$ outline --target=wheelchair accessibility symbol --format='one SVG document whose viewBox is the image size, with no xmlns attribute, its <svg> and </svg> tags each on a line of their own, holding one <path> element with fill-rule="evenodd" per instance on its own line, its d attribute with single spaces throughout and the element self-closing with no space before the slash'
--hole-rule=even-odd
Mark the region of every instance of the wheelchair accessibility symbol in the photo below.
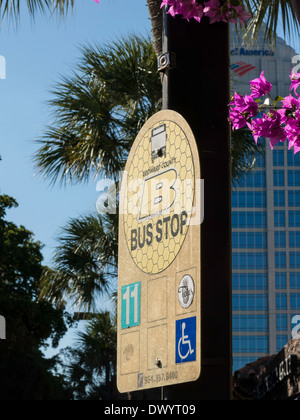
<svg viewBox="0 0 300 420">
<path fill-rule="evenodd" d="M 176 364 L 188 362 L 196 361 L 196 316 L 191 318 L 184 319 L 182 320 L 176 321 Z"/>
</svg>

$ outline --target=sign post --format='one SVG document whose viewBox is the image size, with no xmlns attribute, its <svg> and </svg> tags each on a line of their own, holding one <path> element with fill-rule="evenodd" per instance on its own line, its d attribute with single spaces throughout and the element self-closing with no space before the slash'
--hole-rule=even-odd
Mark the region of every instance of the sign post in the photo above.
<svg viewBox="0 0 300 420">
<path fill-rule="evenodd" d="M 193 19 L 189 22 L 178 16 L 174 18 L 164 12 L 163 33 L 163 52 L 171 60 L 162 60 L 166 65 L 163 78 L 163 109 L 174 109 L 185 118 L 194 133 L 199 153 L 201 168 L 201 176 L 205 183 L 204 220 L 201 227 L 201 376 L 197 382 L 168 388 L 166 392 L 169 399 L 174 400 L 184 399 L 205 400 L 230 400 L 232 396 L 232 278 L 231 261 L 232 257 L 231 236 L 231 160 L 230 131 L 227 119 L 230 92 L 229 23 L 209 23 L 209 19 L 204 17 L 199 24 Z"/>
<path fill-rule="evenodd" d="M 199 154 L 193 134 L 189 126 L 181 115 L 173 111 L 166 110 L 158 113 L 149 119 L 135 140 L 127 162 L 122 182 L 120 197 L 119 242 L 118 330 L 118 390 L 123 393 L 195 381 L 199 378 L 201 369 L 201 260 L 200 244 L 202 215 L 201 188 Z"/>
<path fill-rule="evenodd" d="M 230 99 L 229 25 L 225 23 L 210 24 L 208 19 L 203 18 L 200 24 L 192 19 L 190 23 L 179 17 L 172 18 L 164 12 L 163 35 L 163 55 L 159 63 L 163 76 L 163 108 L 167 114 L 149 120 L 134 144 L 126 169 L 129 177 L 123 184 L 130 195 L 124 201 L 124 189 L 121 194 L 121 212 L 125 204 L 135 208 L 135 216 L 131 217 L 129 213 L 120 216 L 119 301 L 119 317 L 122 317 L 121 299 L 129 312 L 127 328 L 121 328 L 123 319 L 119 319 L 118 372 L 118 385 L 121 392 L 164 386 L 167 400 L 230 400 L 232 396 L 232 337 L 231 202 L 231 155 L 227 105 Z M 201 208 L 201 214 L 205 214 L 204 223 L 193 226 L 189 222 L 192 217 L 186 200 L 186 208 L 179 204 L 174 180 L 182 181 L 189 171 L 189 179 L 199 180 L 201 164 L 201 177 L 205 183 L 205 209 Z M 174 151 L 170 149 L 170 122 L 178 125 Z M 190 190 L 194 198 L 200 190 L 195 184 Z M 148 153 L 143 153 L 145 138 L 148 138 Z M 191 151 L 193 166 L 186 153 L 186 149 Z M 175 115 L 179 116 L 184 125 L 175 119 Z M 120 299 L 122 287 L 125 298 Z M 136 187 L 132 182 L 140 178 Z M 135 300 L 140 291 L 140 301 Z M 192 300 L 193 283 L 195 288 Z M 168 191 L 167 196 L 161 191 Z"/>
</svg>

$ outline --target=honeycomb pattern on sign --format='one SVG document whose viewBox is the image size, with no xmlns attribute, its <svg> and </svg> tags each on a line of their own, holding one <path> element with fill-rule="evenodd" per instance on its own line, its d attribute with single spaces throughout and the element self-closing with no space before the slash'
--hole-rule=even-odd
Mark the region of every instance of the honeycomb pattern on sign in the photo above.
<svg viewBox="0 0 300 420">
<path fill-rule="evenodd" d="M 126 241 L 130 255 L 137 266 L 144 272 L 150 274 L 156 274 L 162 272 L 174 261 L 182 246 L 189 228 L 189 220 L 193 212 L 195 181 L 194 164 L 191 150 L 188 139 L 182 129 L 172 121 L 163 121 L 152 126 L 138 144 L 134 156 L 130 156 L 126 169 L 127 177 L 124 195 L 125 208 L 124 213 L 124 225 Z M 152 130 L 163 124 L 166 124 L 166 156 L 158 157 L 152 162 L 151 136 Z M 160 203 L 160 211 L 155 212 L 155 208 L 151 213 L 151 205 L 142 212 L 143 202 L 153 204 L 155 197 L 159 196 L 159 188 L 170 195 L 165 203 Z M 166 190 L 161 189 L 163 185 L 167 185 Z"/>
</svg>

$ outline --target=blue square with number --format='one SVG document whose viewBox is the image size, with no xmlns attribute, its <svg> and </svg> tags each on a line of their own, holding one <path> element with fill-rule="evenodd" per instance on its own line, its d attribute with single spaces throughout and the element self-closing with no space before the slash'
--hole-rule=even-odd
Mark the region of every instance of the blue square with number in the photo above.
<svg viewBox="0 0 300 420">
<path fill-rule="evenodd" d="M 121 294 L 121 329 L 124 329 L 140 325 L 140 310 L 141 304 L 140 306 L 141 298 L 141 281 L 136 283 L 130 284 L 126 286 L 122 287 Z"/>
<path fill-rule="evenodd" d="M 188 318 L 176 321 L 176 364 L 180 364 L 182 363 L 196 361 L 196 326 L 197 322 L 196 321 L 196 317 L 191 317 L 193 318 Z"/>
</svg>

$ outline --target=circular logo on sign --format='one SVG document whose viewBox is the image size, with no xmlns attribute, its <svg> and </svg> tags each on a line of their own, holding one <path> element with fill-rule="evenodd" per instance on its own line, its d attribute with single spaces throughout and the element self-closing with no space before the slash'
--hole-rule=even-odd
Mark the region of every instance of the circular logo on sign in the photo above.
<svg viewBox="0 0 300 420">
<path fill-rule="evenodd" d="M 191 306 L 192 302 L 193 304 L 195 289 L 194 282 L 191 276 L 190 275 L 186 275 L 181 279 L 178 290 L 178 294 L 179 302 L 182 308 L 186 309 Z"/>
<path fill-rule="evenodd" d="M 124 204 L 124 227 L 126 240 L 129 252 L 136 265 L 144 272 L 150 274 L 157 274 L 169 267 L 179 253 L 189 229 L 189 223 L 193 213 L 193 208 L 195 185 L 195 173 L 192 153 L 188 138 L 182 128 L 176 123 L 172 121 L 162 121 L 154 124 L 139 137 L 133 155 L 130 155 L 126 168 L 125 177 Z"/>
</svg>

